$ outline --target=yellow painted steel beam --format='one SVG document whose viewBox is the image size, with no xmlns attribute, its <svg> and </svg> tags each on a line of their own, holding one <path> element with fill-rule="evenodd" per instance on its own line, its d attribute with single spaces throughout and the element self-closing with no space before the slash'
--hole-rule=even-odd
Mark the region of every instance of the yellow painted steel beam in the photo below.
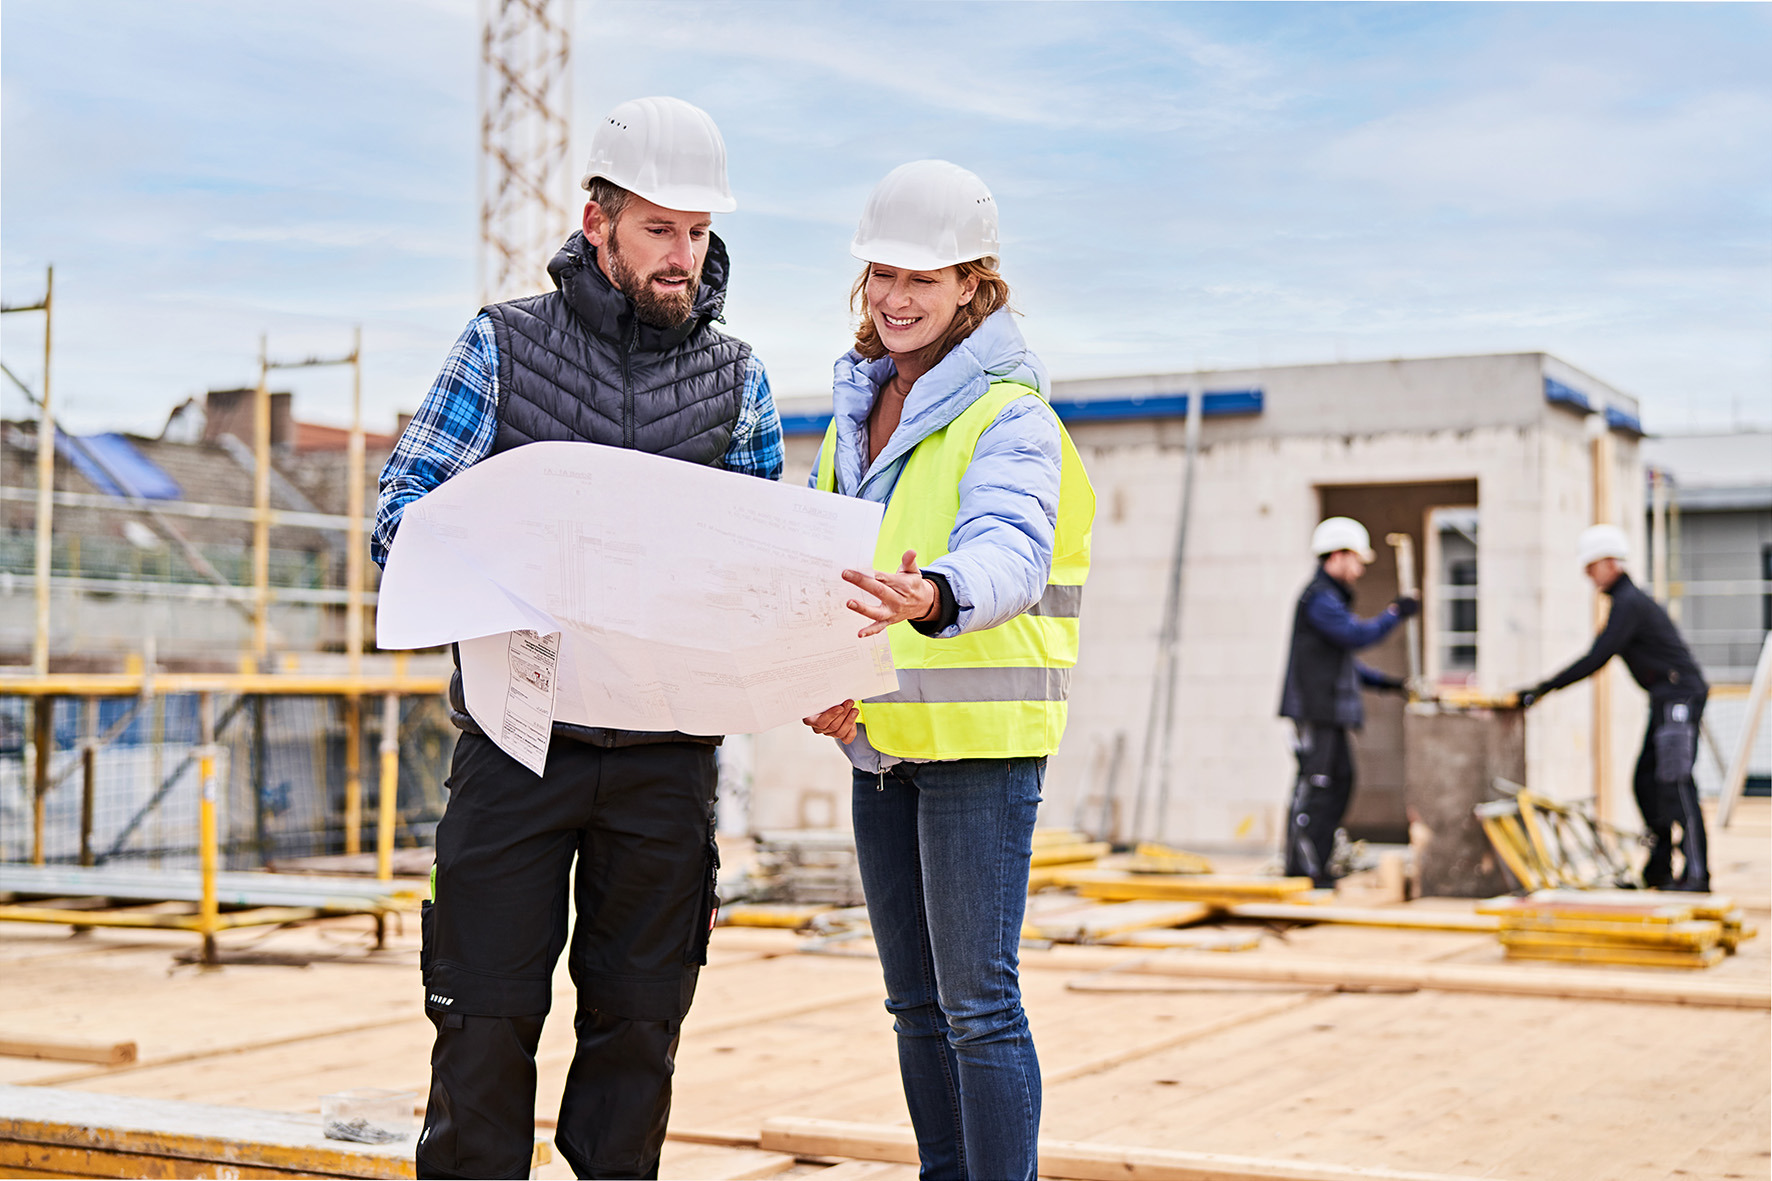
<svg viewBox="0 0 1772 1181">
<path fill-rule="evenodd" d="M 384 699 L 384 712 L 380 754 L 380 775 L 378 791 L 377 858 L 377 879 L 383 881 L 392 880 L 392 856 L 397 805 L 398 773 L 399 696 L 390 693 Z"/>
<path fill-rule="evenodd" d="M 348 856 L 361 853 L 362 793 L 361 743 L 362 739 L 362 706 L 360 697 L 350 696 L 344 700 L 346 736 L 345 761 L 344 834 L 344 851 Z"/>
<path fill-rule="evenodd" d="M 719 917 L 721 926 L 781 929 L 800 929 L 808 926 L 818 916 L 837 908 L 828 904 L 795 904 L 740 903 L 722 907 Z"/>
<path fill-rule="evenodd" d="M 404 696 L 441 695 L 447 688 L 447 677 L 405 674 L 366 674 L 359 676 L 292 673 L 220 673 L 180 674 L 156 673 L 151 679 L 151 687 L 156 694 L 209 693 L 311 696 L 346 695 L 376 696 L 392 693 Z M 0 696 L 54 697 L 59 696 L 137 696 L 150 684 L 144 673 L 113 674 L 50 674 L 42 676 L 0 674 Z"/>
<path fill-rule="evenodd" d="M 216 803 L 216 766 L 217 752 L 214 731 L 213 696 L 205 694 L 200 697 L 199 711 L 203 745 L 199 758 L 199 856 L 201 888 L 197 930 L 203 936 L 203 956 L 205 963 L 213 963 L 216 951 L 214 937 L 219 928 L 217 895 L 218 849 Z"/>
<path fill-rule="evenodd" d="M 1042 867 L 1052 865 L 1092 862 L 1111 852 L 1111 845 L 1105 842 L 1034 846 L 1030 860 L 1030 867 Z"/>
<path fill-rule="evenodd" d="M 140 910 L 76 910 L 25 905 L 0 905 L 0 920 L 91 927 L 180 930 L 200 933 L 205 920 L 201 914 L 144 912 Z M 265 907 L 218 914 L 210 921 L 216 930 L 273 925 L 353 914 L 375 914 L 378 908 L 366 907 L 359 911 L 302 907 Z"/>
</svg>

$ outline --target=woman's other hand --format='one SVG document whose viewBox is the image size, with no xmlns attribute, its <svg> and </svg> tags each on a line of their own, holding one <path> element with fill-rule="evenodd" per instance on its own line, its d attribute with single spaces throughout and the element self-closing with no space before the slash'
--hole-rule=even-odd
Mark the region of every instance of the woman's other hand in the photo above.
<svg viewBox="0 0 1772 1181">
<path fill-rule="evenodd" d="M 840 742 L 846 745 L 853 741 L 856 734 L 859 712 L 853 700 L 848 700 L 814 716 L 803 718 L 803 722 L 819 734 L 835 737 Z"/>
<path fill-rule="evenodd" d="M 889 573 L 843 570 L 842 577 L 879 600 L 871 604 L 849 599 L 848 608 L 874 621 L 860 631 L 857 636 L 866 637 L 879 633 L 892 624 L 907 620 L 925 621 L 933 617 L 939 606 L 939 596 L 932 581 L 923 577 L 917 564 L 915 551 L 905 551 L 898 571 Z"/>
</svg>

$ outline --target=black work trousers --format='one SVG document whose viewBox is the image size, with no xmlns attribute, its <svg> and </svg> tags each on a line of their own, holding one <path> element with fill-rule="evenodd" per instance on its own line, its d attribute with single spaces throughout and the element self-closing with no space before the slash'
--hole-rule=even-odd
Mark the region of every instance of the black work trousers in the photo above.
<svg viewBox="0 0 1772 1181">
<path fill-rule="evenodd" d="M 422 957 L 427 1013 L 436 1028 L 428 1106 L 416 1157 L 419 1177 L 515 1178 L 528 1176 L 534 1132 L 537 1045 L 550 1003 L 553 968 L 568 943 L 568 883 L 576 909 L 567 962 L 577 990 L 576 1051 L 565 1084 L 554 1142 L 579 1177 L 655 1178 L 666 1127 L 680 1023 L 689 1009 L 716 904 L 714 831 L 715 751 L 711 745 L 677 742 L 607 749 L 555 738 L 543 777 L 538 777 L 479 735 L 463 734 L 455 752 L 448 805 L 437 831 L 436 899 L 424 909 Z"/>
<path fill-rule="evenodd" d="M 1702 892 L 1709 890 L 1706 834 L 1693 773 L 1699 728 L 1707 693 L 1686 696 L 1652 696 L 1649 722 L 1633 778 L 1634 791 L 1650 842 L 1649 856 L 1644 869 L 1644 882 L 1649 888 L 1671 887 Z M 1678 848 L 1684 863 L 1677 879 L 1673 872 L 1673 854 Z M 1681 833 L 1675 842 L 1673 831 L 1677 824 Z"/>
<path fill-rule="evenodd" d="M 1296 723 L 1295 751 L 1299 767 L 1287 820 L 1285 870 L 1288 876 L 1309 876 L 1319 888 L 1334 886 L 1329 864 L 1334 845 L 1334 835 L 1348 807 L 1354 784 L 1354 772 L 1347 728 L 1327 723 Z"/>
</svg>

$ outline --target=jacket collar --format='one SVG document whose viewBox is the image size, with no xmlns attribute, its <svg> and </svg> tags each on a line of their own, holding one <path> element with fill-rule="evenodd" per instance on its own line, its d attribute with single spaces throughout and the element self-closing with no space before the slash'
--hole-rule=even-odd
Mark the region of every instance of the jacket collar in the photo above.
<svg viewBox="0 0 1772 1181">
<path fill-rule="evenodd" d="M 953 422 L 997 381 L 1008 380 L 1023 383 L 1045 395 L 1048 383 L 1044 366 L 1028 348 L 1009 310 L 1005 308 L 992 314 L 915 383 L 906 400 L 898 428 L 866 473 L 859 470 L 865 456 L 866 420 L 878 390 L 897 372 L 890 356 L 870 361 L 852 349 L 835 363 L 832 409 L 838 425 L 838 487 L 859 490 L 865 477 L 884 472 L 926 438 Z"/>
<path fill-rule="evenodd" d="M 721 319 L 729 274 L 729 256 L 722 240 L 712 232 L 692 313 L 682 324 L 664 330 L 638 320 L 631 300 L 613 286 L 598 263 L 597 250 L 585 238 L 582 231 L 575 231 L 549 263 L 547 270 L 570 307 L 592 334 L 634 352 L 662 352 L 682 344 L 690 335 L 710 321 Z"/>
<path fill-rule="evenodd" d="M 1329 574 L 1324 566 L 1320 564 L 1314 583 L 1330 588 L 1341 597 L 1344 602 L 1351 603 L 1354 593 L 1352 586 L 1345 582 Z"/>
</svg>

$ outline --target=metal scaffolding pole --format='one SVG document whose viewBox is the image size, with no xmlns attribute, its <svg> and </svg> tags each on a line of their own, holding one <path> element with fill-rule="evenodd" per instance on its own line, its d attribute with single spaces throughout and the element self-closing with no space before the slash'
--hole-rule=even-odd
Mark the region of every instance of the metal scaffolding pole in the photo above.
<svg viewBox="0 0 1772 1181">
<path fill-rule="evenodd" d="M 1592 779 L 1596 818 L 1603 822 L 1610 820 L 1613 811 L 1609 795 L 1612 773 L 1612 669 L 1608 667 L 1600 670 L 1591 678 L 1593 718 L 1591 741 Z M 1593 524 L 1613 524 L 1613 459 L 1612 436 L 1602 415 L 1595 415 L 1589 420 L 1591 432 Z M 1611 604 L 1610 596 L 1596 591 L 1593 597 L 1593 621 L 1596 633 L 1604 629 Z"/>
<path fill-rule="evenodd" d="M 52 552 L 54 494 L 54 466 L 56 430 L 51 397 L 53 270 L 53 265 L 46 268 L 45 294 L 41 301 L 27 305 L 0 305 L 0 313 L 44 312 L 44 363 L 40 397 L 33 397 L 39 410 L 34 575 L 35 609 L 32 670 L 39 675 L 48 673 L 50 622 L 50 583 Z"/>
<path fill-rule="evenodd" d="M 347 501 L 346 591 L 347 597 L 345 629 L 348 673 L 354 678 L 360 673 L 364 634 L 363 595 L 365 544 L 364 532 L 365 488 L 365 440 L 362 415 L 361 325 L 354 328 L 352 352 L 343 360 L 352 366 L 352 405 L 347 457 L 347 478 L 349 482 Z"/>
<path fill-rule="evenodd" d="M 270 487 L 270 462 L 271 430 L 268 376 L 267 338 L 261 334 L 259 358 L 259 378 L 255 393 L 253 434 L 254 442 L 253 599 L 253 650 L 254 671 L 266 669 L 268 656 Z"/>
<path fill-rule="evenodd" d="M 361 325 L 354 328 L 352 352 L 339 357 L 309 357 L 292 361 L 269 360 L 267 338 L 261 335 L 259 384 L 256 390 L 254 422 L 253 597 L 255 668 L 262 668 L 268 659 L 271 631 L 268 618 L 271 596 L 269 584 L 269 531 L 275 514 L 271 507 L 271 421 L 268 376 L 271 371 L 348 365 L 353 368 L 352 421 L 347 452 L 349 473 L 347 528 L 346 644 L 351 675 L 360 673 L 362 626 L 363 475 L 365 446 L 361 417 Z"/>
</svg>

